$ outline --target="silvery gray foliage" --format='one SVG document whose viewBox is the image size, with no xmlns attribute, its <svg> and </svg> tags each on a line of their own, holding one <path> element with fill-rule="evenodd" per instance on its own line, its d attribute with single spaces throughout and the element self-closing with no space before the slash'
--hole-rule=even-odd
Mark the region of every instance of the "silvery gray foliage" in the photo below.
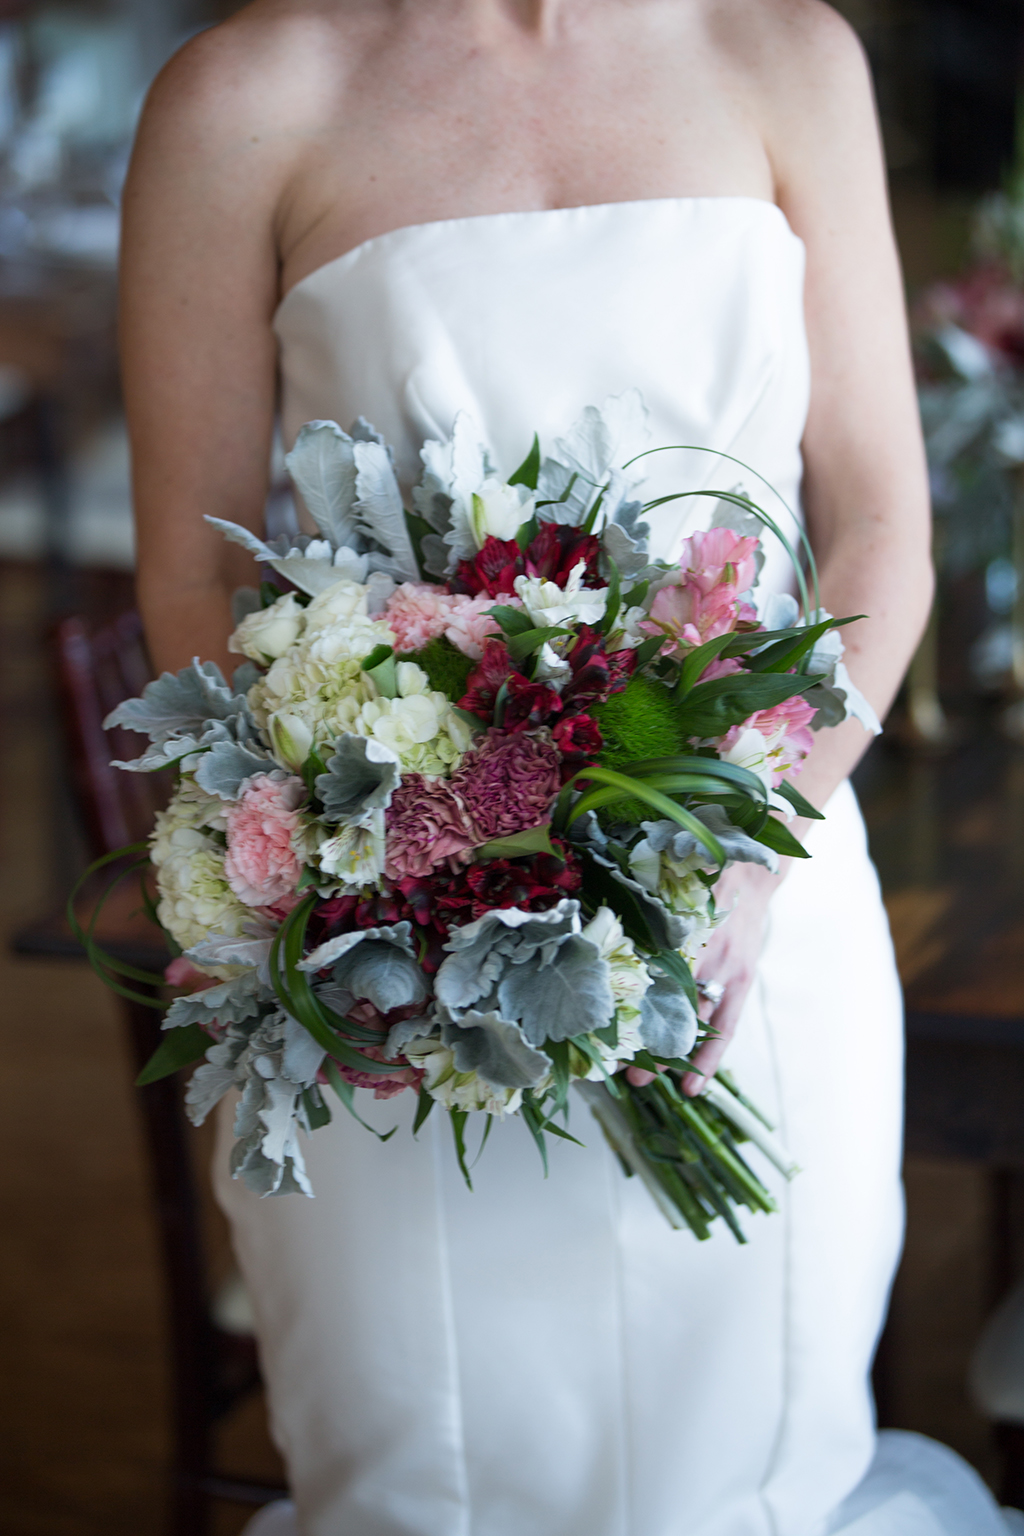
<svg viewBox="0 0 1024 1536">
<path fill-rule="evenodd" d="M 260 592 L 257 588 L 250 586 L 242 586 L 235 589 L 231 598 L 231 611 L 232 621 L 235 626 L 239 625 L 246 617 L 261 610 L 263 605 Z"/>
<path fill-rule="evenodd" d="M 317 990 L 341 1014 L 347 1014 L 354 1001 L 367 1000 L 382 1014 L 396 1008 L 422 1004 L 427 1000 L 429 989 L 422 969 L 413 955 L 408 922 L 390 928 L 382 927 L 344 936 L 357 940 L 333 961 L 332 982 Z M 307 961 L 302 968 L 310 968 Z"/>
<path fill-rule="evenodd" d="M 600 866 L 609 872 L 614 880 L 630 891 L 642 911 L 655 949 L 680 949 L 696 924 L 696 919 L 677 915 L 669 910 L 662 901 L 624 871 L 607 850 L 609 841 L 599 829 L 600 838 L 578 824 L 588 822 L 588 816 L 577 818 L 570 832 L 571 841 L 585 849 L 588 855 Z"/>
<path fill-rule="evenodd" d="M 440 579 L 448 574 L 451 561 L 451 553 L 441 534 L 426 534 L 421 540 L 420 547 L 425 572 Z"/>
<path fill-rule="evenodd" d="M 232 1173 L 258 1194 L 284 1193 L 296 1189 L 312 1194 L 298 1140 L 298 1129 L 309 1129 L 302 1097 L 304 1089 L 316 1093 L 316 1074 L 324 1055 L 302 1027 L 276 1006 L 256 1020 L 229 1024 L 224 1039 L 208 1049 L 205 1062 L 196 1069 L 186 1094 L 186 1109 L 193 1122 L 200 1125 L 220 1098 L 231 1088 L 242 1090 L 234 1125 L 237 1140 L 231 1158 Z"/>
<path fill-rule="evenodd" d="M 551 1062 L 548 1056 L 528 1043 L 523 1028 L 493 1011 L 485 1013 L 470 1008 L 457 1021 L 449 1017 L 441 1025 L 441 1041 L 453 1051 L 455 1068 L 459 1072 L 475 1072 L 495 1089 L 523 1089 L 536 1086 L 550 1072 Z"/>
<path fill-rule="evenodd" d="M 367 590 L 366 595 L 367 613 L 370 618 L 377 618 L 383 613 L 388 600 L 394 591 L 396 584 L 392 576 L 383 571 L 373 571 L 369 576 L 366 583 Z"/>
<path fill-rule="evenodd" d="M 176 674 L 166 672 L 146 686 L 141 697 L 123 701 L 103 720 L 104 729 L 120 726 L 149 736 L 154 745 L 161 746 L 175 736 L 200 734 L 211 721 L 227 719 L 246 710 L 245 699 L 232 691 L 215 662 L 199 662 L 198 658 Z"/>
<path fill-rule="evenodd" d="M 400 1021 L 390 1028 L 383 1051 L 385 1058 L 390 1061 L 395 1060 L 412 1040 L 429 1038 L 437 1032 L 437 1020 L 430 1014 Z"/>
<path fill-rule="evenodd" d="M 686 1057 L 695 1045 L 698 1025 L 697 1015 L 688 997 L 671 978 L 657 974 L 641 1000 L 639 1032 L 644 1047 L 657 1056 L 675 1058 Z"/>
<path fill-rule="evenodd" d="M 622 580 L 631 580 L 639 576 L 648 564 L 648 554 L 645 540 L 636 540 L 614 521 L 606 527 L 601 535 L 602 551 L 601 572 L 606 578 L 610 573 L 607 560 L 613 561 Z"/>
<path fill-rule="evenodd" d="M 595 945 L 580 933 L 579 902 L 563 898 L 554 909 L 539 914 L 512 909 L 495 911 L 462 928 L 453 930 L 445 947 L 449 954 L 435 976 L 435 996 L 457 1025 L 478 1004 L 480 1013 L 496 1011 L 504 1021 L 518 1023 L 528 1043 L 539 1047 L 545 1039 L 562 1040 L 606 1023 L 614 1011 L 609 968 Z"/>
<path fill-rule="evenodd" d="M 214 741 L 208 751 L 202 753 L 195 766 L 195 779 L 203 790 L 222 799 L 232 801 L 238 798 L 247 780 L 256 774 L 266 773 L 275 769 L 276 765 L 266 752 L 254 750 L 239 743 L 228 741 Z"/>
<path fill-rule="evenodd" d="M 459 559 L 471 558 L 477 553 L 469 522 L 473 495 L 493 471 L 487 452 L 478 439 L 474 425 L 465 412 L 459 412 L 455 418 L 451 435 L 446 441 L 428 440 L 420 451 L 425 471 L 413 494 L 413 507 L 430 525 L 434 532 L 423 540 L 422 545 L 427 569 L 438 576 L 454 570 Z"/>
<path fill-rule="evenodd" d="M 232 674 L 232 688 L 236 694 L 247 695 L 250 689 L 259 681 L 263 674 L 260 668 L 252 660 L 246 660 L 236 667 Z"/>
<path fill-rule="evenodd" d="M 575 525 L 579 523 L 597 488 L 610 481 L 603 508 L 611 519 L 629 491 L 643 478 L 643 471 L 638 465 L 625 472 L 618 467 L 642 450 L 648 436 L 647 412 L 639 391 L 633 388 L 618 396 L 608 397 L 601 408 L 587 406 L 564 438 L 554 440 L 552 454 L 542 462 L 538 482 L 538 499 L 557 503 L 539 510 L 542 519 Z M 560 501 L 575 474 L 576 480 L 565 501 Z"/>
<path fill-rule="evenodd" d="M 323 536 L 335 546 L 352 545 L 357 526 L 354 511 L 356 495 L 356 468 L 354 454 L 354 435 L 345 434 L 335 421 L 317 420 L 306 424 L 300 429 L 293 448 L 285 457 L 285 466 L 306 507 Z"/>
<path fill-rule="evenodd" d="M 315 790 L 324 807 L 323 821 L 330 825 L 347 826 L 365 825 L 372 812 L 387 808 L 402 776 L 398 758 L 386 747 L 372 738 L 346 734 L 336 739 L 334 755 L 327 761 L 326 772 L 315 779 Z"/>
<path fill-rule="evenodd" d="M 269 991 L 271 987 L 269 960 L 272 946 L 278 930 L 277 925 L 257 917 L 254 912 L 252 921 L 246 925 L 245 934 L 241 937 L 212 933 L 205 939 L 185 952 L 186 957 L 200 967 L 223 966 L 243 966 L 254 971 L 260 983 Z"/>
<path fill-rule="evenodd" d="M 519 909 L 502 909 L 489 912 L 476 921 L 452 930 L 444 947 L 449 954 L 435 975 L 435 994 L 439 1002 L 453 1014 L 473 1006 L 492 991 L 505 968 L 506 958 L 516 954 L 526 960 L 537 949 L 550 954 L 567 935 L 580 932 L 579 902 L 563 897 L 554 908 L 542 913 L 525 912 Z"/>
<path fill-rule="evenodd" d="M 198 1023 L 208 1027 L 218 1022 L 222 1025 L 242 1022 L 257 1016 L 272 996 L 269 988 L 262 983 L 256 970 L 249 970 L 239 976 L 217 983 L 201 991 L 174 1000 L 165 1013 L 162 1028 L 171 1029 Z M 209 946 L 219 936 L 211 936 L 204 943 Z"/>
<path fill-rule="evenodd" d="M 729 862 L 746 862 L 759 864 L 775 873 L 778 868 L 778 858 L 776 853 L 751 837 L 733 824 L 724 808 L 716 804 L 692 807 L 692 813 L 721 843 Z M 681 863 L 696 853 L 710 858 L 694 834 L 670 819 L 640 822 L 644 839 L 652 851 L 658 854 L 666 853 L 673 859 Z"/>
<path fill-rule="evenodd" d="M 387 449 L 379 441 L 363 441 L 354 444 L 357 498 L 354 508 L 358 529 L 370 545 L 370 569 L 388 572 L 396 581 L 419 581 L 419 569 L 409 534 L 400 490 Z"/>
<path fill-rule="evenodd" d="M 397 947 L 410 956 L 415 956 L 411 922 L 404 920 L 396 924 L 357 930 L 336 935 L 313 950 L 298 963 L 298 969 L 307 972 L 315 972 L 326 969 L 346 957 L 350 951 L 368 940 L 381 940 Z"/>
<path fill-rule="evenodd" d="M 111 765 L 130 771 L 152 771 L 178 761 L 185 771 L 194 771 L 204 755 L 218 743 L 241 745 L 259 759 L 264 770 L 268 765 L 257 728 L 244 697 L 239 697 L 237 712 L 225 719 L 211 719 L 196 728 L 200 734 L 186 733 L 173 735 L 157 745 L 151 745 L 137 759 L 115 760 Z M 260 768 L 248 769 L 246 776 Z"/>
<path fill-rule="evenodd" d="M 205 520 L 220 531 L 227 540 L 243 547 L 259 561 L 272 567 L 309 596 L 315 596 L 343 578 L 359 582 L 365 581 L 370 557 L 345 544 L 336 549 L 329 539 L 317 539 L 305 534 L 283 534 L 269 541 L 264 541 L 240 525 L 206 515 Z"/>
</svg>

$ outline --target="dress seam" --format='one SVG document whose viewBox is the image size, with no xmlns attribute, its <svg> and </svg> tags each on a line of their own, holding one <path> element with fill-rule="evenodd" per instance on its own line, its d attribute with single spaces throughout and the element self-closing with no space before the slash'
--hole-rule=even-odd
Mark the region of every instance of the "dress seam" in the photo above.
<svg viewBox="0 0 1024 1536">
<path fill-rule="evenodd" d="M 472 1514 L 462 1401 L 461 1377 L 449 1254 L 448 1236 L 443 1197 L 444 1176 L 441 1161 L 442 1154 L 437 1121 L 432 1124 L 432 1148 L 434 1168 L 434 1194 L 438 1241 L 438 1275 L 445 1329 L 448 1340 L 448 1364 L 452 1385 L 451 1433 L 455 1475 L 455 1489 L 461 1502 L 461 1518 L 454 1536 L 472 1536 Z"/>
</svg>

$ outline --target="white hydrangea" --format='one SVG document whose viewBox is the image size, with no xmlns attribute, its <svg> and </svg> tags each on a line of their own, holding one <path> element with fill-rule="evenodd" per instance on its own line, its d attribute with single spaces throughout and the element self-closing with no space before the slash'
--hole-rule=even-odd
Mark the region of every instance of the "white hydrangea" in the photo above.
<svg viewBox="0 0 1024 1536">
<path fill-rule="evenodd" d="M 224 826 L 223 802 L 200 789 L 190 777 L 183 777 L 167 809 L 158 813 L 151 841 L 151 859 L 156 868 L 159 897 L 157 912 L 161 923 L 183 951 L 206 939 L 211 932 L 239 937 L 252 920 L 252 911 L 238 900 L 224 876 Z M 214 968 L 211 974 L 231 974 Z"/>
<path fill-rule="evenodd" d="M 481 1110 L 499 1117 L 516 1112 L 522 1104 L 522 1089 L 500 1089 L 488 1084 L 474 1072 L 460 1073 L 455 1068 L 453 1052 L 437 1038 L 419 1038 L 408 1042 L 401 1050 L 411 1065 L 424 1070 L 424 1086 L 429 1095 L 448 1109 L 471 1111 Z M 545 1085 L 541 1083 L 536 1091 L 541 1094 Z"/>
</svg>

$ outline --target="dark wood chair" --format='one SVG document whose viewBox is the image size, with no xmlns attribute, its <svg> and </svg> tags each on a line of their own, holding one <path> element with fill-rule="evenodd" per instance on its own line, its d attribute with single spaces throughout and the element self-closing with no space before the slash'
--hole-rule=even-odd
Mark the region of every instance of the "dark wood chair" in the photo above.
<svg viewBox="0 0 1024 1536">
<path fill-rule="evenodd" d="M 166 1289 L 173 1398 L 173 1440 L 169 1536 L 208 1536 L 214 1499 L 259 1506 L 287 1494 L 284 1488 L 219 1472 L 213 1457 L 213 1427 L 235 1402 L 260 1385 L 255 1338 L 217 1321 L 205 1257 L 199 1202 L 178 1078 L 171 1077 L 137 1090 L 150 1170 Z M 166 776 L 128 773 L 110 768 L 110 759 L 137 755 L 141 738 L 119 729 L 105 734 L 101 722 L 117 703 L 140 692 L 151 675 L 138 616 L 130 611 L 92 634 L 77 617 L 58 624 L 52 639 L 55 691 L 59 702 L 70 788 L 90 860 L 145 837 L 167 792 Z M 96 930 L 107 950 L 131 964 L 161 973 L 168 958 L 157 931 L 138 911 L 138 889 L 111 905 Z M 24 955 L 82 957 L 82 952 L 65 920 L 51 918 L 27 926 L 15 937 L 15 950 Z M 161 1040 L 159 1011 L 121 998 L 133 1069 L 141 1070 Z"/>
</svg>

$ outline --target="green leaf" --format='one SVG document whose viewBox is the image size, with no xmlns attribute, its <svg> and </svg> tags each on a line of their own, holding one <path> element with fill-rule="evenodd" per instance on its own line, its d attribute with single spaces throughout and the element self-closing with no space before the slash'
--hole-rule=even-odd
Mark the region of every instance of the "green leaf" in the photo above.
<svg viewBox="0 0 1024 1536">
<path fill-rule="evenodd" d="M 261 608 L 266 609 L 284 595 L 284 591 L 272 582 L 264 580 L 260 584 L 259 591 Z"/>
<path fill-rule="evenodd" d="M 549 824 L 543 824 L 515 833 L 507 837 L 494 839 L 477 847 L 476 856 L 480 859 L 513 859 L 531 856 L 539 853 L 554 854 L 555 852 L 550 840 Z"/>
<path fill-rule="evenodd" d="M 468 1111 L 450 1108 L 449 1113 L 452 1126 L 458 1164 L 467 1187 L 471 1192 L 473 1187 L 466 1159 L 465 1128 L 468 1115 Z"/>
<path fill-rule="evenodd" d="M 633 777 L 646 777 L 668 772 L 693 772 L 707 775 L 721 781 L 722 785 L 734 788 L 749 798 L 763 801 L 767 794 L 762 780 L 749 770 L 714 757 L 708 757 L 698 754 L 687 754 L 661 759 L 636 760 L 623 765 L 622 771 Z"/>
<path fill-rule="evenodd" d="M 532 491 L 536 490 L 538 482 L 540 464 L 541 460 L 539 438 L 535 432 L 531 447 L 525 459 L 509 478 L 507 483 L 511 485 L 523 485 Z"/>
<path fill-rule="evenodd" d="M 686 735 L 704 738 L 714 738 L 724 735 L 732 726 L 740 724 L 758 711 L 771 708 L 789 698 L 807 691 L 822 680 L 822 675 L 766 675 L 744 672 L 703 683 L 695 686 L 679 709 L 679 727 Z"/>
<path fill-rule="evenodd" d="M 529 629 L 510 638 L 507 643 L 511 661 L 518 663 L 545 644 L 554 639 L 571 633 L 566 627 L 543 627 Z"/>
<path fill-rule="evenodd" d="M 311 795 L 315 794 L 315 780 L 326 773 L 326 764 L 317 751 L 313 748 L 307 757 L 302 767 L 301 775 Z"/>
<path fill-rule="evenodd" d="M 635 669 L 639 671 L 645 666 L 658 654 L 668 637 L 660 634 L 647 637 L 636 649 L 635 653 L 636 657 Z"/>
<path fill-rule="evenodd" d="M 632 587 L 623 597 L 623 605 L 628 608 L 641 605 L 646 597 L 650 584 L 649 580 L 642 580 Z"/>
<path fill-rule="evenodd" d="M 419 1088 L 417 1108 L 411 1133 L 416 1136 L 435 1106 L 436 1102 L 422 1086 Z"/>
<path fill-rule="evenodd" d="M 610 870 L 594 860 L 585 849 L 577 850 L 586 870 L 585 888 L 588 898 L 596 905 L 604 904 L 614 911 L 622 923 L 624 931 L 631 940 L 645 950 L 650 950 L 653 946 L 644 908 L 636 893 L 616 880 Z"/>
<path fill-rule="evenodd" d="M 621 790 L 625 798 L 637 798 L 693 833 L 718 865 L 726 863 L 725 853 L 717 839 L 699 819 L 645 781 L 635 779 L 609 769 L 589 766 L 574 777 Z M 568 819 L 575 820 L 589 808 L 590 794 L 584 794 L 572 809 Z"/>
<path fill-rule="evenodd" d="M 330 1123 L 332 1118 L 331 1111 L 317 1088 L 315 1094 L 311 1088 L 303 1091 L 302 1098 L 311 1131 L 319 1129 Z"/>
<path fill-rule="evenodd" d="M 607 635 L 611 630 L 618 615 L 621 601 L 621 585 L 620 574 L 617 566 L 610 556 L 606 556 L 610 571 L 607 600 L 605 610 L 599 629 L 603 635 Z"/>
<path fill-rule="evenodd" d="M 587 535 L 591 534 L 595 525 L 597 517 L 603 502 L 607 487 L 602 487 L 599 493 L 581 525 L 581 531 Z"/>
<path fill-rule="evenodd" d="M 207 1050 L 214 1042 L 199 1024 L 192 1024 L 167 1031 L 161 1043 L 135 1080 L 135 1086 L 142 1087 L 165 1078 L 204 1056 Z"/>
<path fill-rule="evenodd" d="M 342 1077 L 334 1061 L 327 1057 L 322 1068 L 331 1087 L 348 1111 L 358 1123 L 373 1134 L 382 1142 L 389 1140 L 396 1132 L 397 1125 L 386 1133 L 380 1133 L 367 1123 L 357 1112 L 354 1104 L 355 1086 Z"/>
<path fill-rule="evenodd" d="M 823 813 L 816 808 L 788 781 L 783 780 L 777 787 L 777 792 L 787 800 L 794 808 L 798 816 L 809 819 L 818 820 L 825 820 Z"/>
<path fill-rule="evenodd" d="M 547 1150 L 543 1132 L 544 1118 L 537 1106 L 532 1090 L 527 1089 L 524 1094 L 520 1113 L 530 1132 L 537 1146 L 543 1165 L 545 1179 L 549 1172 Z"/>
<path fill-rule="evenodd" d="M 685 959 L 678 951 L 663 949 L 657 951 L 651 958 L 652 963 L 656 964 L 662 971 L 678 983 L 696 1011 L 699 1001 L 695 981 L 690 967 Z"/>
<path fill-rule="evenodd" d="M 810 856 L 804 846 L 784 824 L 773 817 L 769 817 L 764 826 L 756 835 L 756 840 L 784 856 L 806 859 Z"/>
<path fill-rule="evenodd" d="M 686 656 L 681 668 L 679 681 L 676 687 L 675 696 L 681 701 L 688 695 L 702 673 L 727 647 L 732 638 L 732 634 L 726 633 L 711 640 L 689 652 Z"/>
<path fill-rule="evenodd" d="M 405 522 L 416 561 L 421 577 L 424 573 L 424 563 L 422 553 L 422 540 L 428 534 L 434 531 L 428 521 L 417 513 L 405 510 Z"/>
<path fill-rule="evenodd" d="M 397 697 L 397 679 L 395 655 L 392 647 L 380 643 L 362 662 L 362 668 L 373 680 L 382 696 L 389 699 Z"/>
<path fill-rule="evenodd" d="M 512 607 L 507 605 L 498 605 L 486 610 L 488 616 L 494 618 L 505 635 L 512 636 L 524 633 L 533 627 L 533 622 L 525 609 Z"/>
</svg>

